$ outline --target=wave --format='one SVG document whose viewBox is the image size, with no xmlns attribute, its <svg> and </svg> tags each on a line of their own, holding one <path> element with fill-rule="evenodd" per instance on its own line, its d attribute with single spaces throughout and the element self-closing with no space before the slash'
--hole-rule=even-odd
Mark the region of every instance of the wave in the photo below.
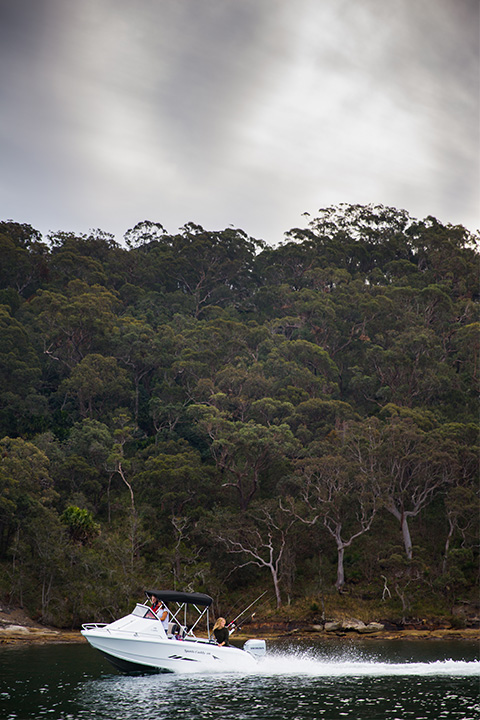
<svg viewBox="0 0 480 720">
<path fill-rule="evenodd" d="M 448 659 L 429 662 L 386 662 L 374 660 L 355 660 L 338 658 L 334 660 L 324 660 L 309 656 L 301 656 L 289 654 L 267 655 L 258 668 L 258 675 L 305 675 L 315 677 L 347 677 L 410 676 L 453 676 L 457 677 L 474 676 L 480 676 L 480 661 L 460 661 Z"/>
</svg>

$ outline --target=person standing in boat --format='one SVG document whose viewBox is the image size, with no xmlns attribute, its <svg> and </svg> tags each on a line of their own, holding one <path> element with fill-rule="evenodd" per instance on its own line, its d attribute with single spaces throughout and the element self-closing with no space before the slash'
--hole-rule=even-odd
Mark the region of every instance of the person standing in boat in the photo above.
<svg viewBox="0 0 480 720">
<path fill-rule="evenodd" d="M 213 628 L 213 632 L 216 641 L 219 646 L 229 646 L 229 631 L 226 625 L 226 621 L 224 617 L 219 617 L 216 622 Z"/>
<path fill-rule="evenodd" d="M 164 628 L 167 633 L 169 621 L 169 614 L 168 609 L 157 597 L 152 595 L 151 598 L 151 609 L 161 621 Z"/>
</svg>

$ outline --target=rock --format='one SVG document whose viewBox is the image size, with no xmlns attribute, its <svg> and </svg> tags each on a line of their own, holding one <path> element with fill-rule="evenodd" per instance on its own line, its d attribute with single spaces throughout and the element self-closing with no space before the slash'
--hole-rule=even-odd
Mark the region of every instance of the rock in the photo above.
<svg viewBox="0 0 480 720">
<path fill-rule="evenodd" d="M 366 627 L 364 622 L 359 620 L 352 619 L 342 621 L 342 629 L 345 631 L 349 631 L 362 632 L 365 627 Z"/>
<path fill-rule="evenodd" d="M 357 632 L 363 634 L 378 632 L 384 629 L 384 625 L 374 622 L 370 622 L 367 626 L 363 621 L 355 619 L 347 619 L 340 621 L 334 621 L 325 623 L 325 627 L 324 628 L 326 632 Z"/>
<path fill-rule="evenodd" d="M 29 633 L 30 629 L 27 627 L 19 625 L 8 625 L 0 629 L 0 632 L 11 633 Z"/>
<path fill-rule="evenodd" d="M 384 630 L 384 625 L 380 623 L 375 622 L 371 622 L 367 624 L 369 625 L 364 626 L 364 628 L 359 629 L 358 632 L 365 634 L 378 632 Z"/>
<path fill-rule="evenodd" d="M 340 621 L 335 621 L 331 622 L 326 622 L 324 628 L 326 632 L 334 632 L 342 629 L 342 622 Z"/>
</svg>

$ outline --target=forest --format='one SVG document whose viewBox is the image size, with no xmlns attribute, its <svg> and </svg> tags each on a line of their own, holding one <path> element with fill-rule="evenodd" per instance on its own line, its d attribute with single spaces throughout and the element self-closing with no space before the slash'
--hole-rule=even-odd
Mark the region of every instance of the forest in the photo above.
<svg viewBox="0 0 480 720">
<path fill-rule="evenodd" d="M 478 389 L 479 359 L 478 287 L 479 234 L 429 217 L 419 220 L 394 207 L 343 204 L 319 210 L 272 248 L 235 227 L 212 232 L 190 221 L 172 235 L 158 222 L 142 221 L 126 232 L 122 243 L 101 229 L 82 234 L 60 231 L 43 235 L 29 225 L 11 220 L 0 221 L 0 601 L 25 608 L 37 620 L 60 627 L 77 627 L 83 622 L 113 619 L 142 596 L 147 587 L 206 592 L 222 607 L 248 601 L 267 589 L 270 612 L 319 612 L 326 598 L 349 596 L 373 602 L 387 616 L 401 621 L 426 616 L 450 617 L 454 606 L 476 602 L 479 582 Z"/>
</svg>

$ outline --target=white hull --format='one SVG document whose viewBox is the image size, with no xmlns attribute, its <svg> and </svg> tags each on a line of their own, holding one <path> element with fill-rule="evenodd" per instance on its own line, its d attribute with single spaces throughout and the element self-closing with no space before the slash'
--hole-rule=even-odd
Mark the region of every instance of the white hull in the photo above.
<svg viewBox="0 0 480 720">
<path fill-rule="evenodd" d="M 254 670 L 258 661 L 247 651 L 231 646 L 225 647 L 201 638 L 186 638 L 181 640 L 174 637 L 167 637 L 160 623 L 140 617 L 135 612 L 106 626 L 92 624 L 84 626 L 82 634 L 94 648 L 98 650 L 115 666 L 125 672 L 166 672 L 181 673 L 204 672 L 248 672 Z"/>
<path fill-rule="evenodd" d="M 134 672 L 149 671 L 183 673 L 220 671 L 224 672 L 235 671 L 247 672 L 254 669 L 257 663 L 255 659 L 245 651 L 234 647 L 221 647 L 199 640 L 195 641 L 187 640 L 179 641 L 174 639 L 158 640 L 118 637 L 112 636 L 106 637 L 97 633 L 84 631 L 83 634 L 92 646 L 101 652 L 115 665 L 123 670 Z"/>
</svg>

